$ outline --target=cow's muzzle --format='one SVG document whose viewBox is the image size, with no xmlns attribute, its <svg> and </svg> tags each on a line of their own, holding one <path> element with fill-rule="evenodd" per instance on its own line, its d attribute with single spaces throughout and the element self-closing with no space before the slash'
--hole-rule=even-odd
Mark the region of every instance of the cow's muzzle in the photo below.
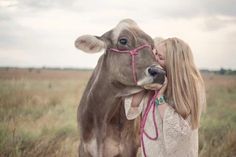
<svg viewBox="0 0 236 157">
<path fill-rule="evenodd" d="M 146 67 L 145 73 L 145 77 L 138 81 L 137 84 L 140 86 L 144 86 L 148 84 L 163 84 L 165 80 L 166 73 L 163 68 L 158 65 L 152 65 L 147 68 Z"/>
<path fill-rule="evenodd" d="M 153 83 L 158 83 L 163 84 L 165 80 L 165 78 L 166 72 L 159 66 L 152 66 L 148 68 L 147 67 L 147 72 L 145 73 L 148 73 L 152 78 L 153 76 Z"/>
</svg>

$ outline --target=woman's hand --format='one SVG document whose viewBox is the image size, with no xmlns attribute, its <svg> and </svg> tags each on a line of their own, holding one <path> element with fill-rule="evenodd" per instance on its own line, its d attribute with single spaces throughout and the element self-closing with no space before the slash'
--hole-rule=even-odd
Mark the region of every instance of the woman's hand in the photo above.
<svg viewBox="0 0 236 157">
<path fill-rule="evenodd" d="M 167 81 L 168 83 L 167 78 L 165 75 L 165 80 L 163 84 L 153 83 L 144 85 L 144 88 L 148 90 L 160 91 L 157 93 L 160 93 L 159 96 L 160 94 L 163 95 L 167 87 Z"/>
<path fill-rule="evenodd" d="M 150 83 L 152 84 L 148 84 L 144 85 L 144 88 L 148 90 L 153 90 L 154 91 L 158 90 L 162 88 L 162 84 L 154 83 Z"/>
<path fill-rule="evenodd" d="M 162 86 L 160 86 L 162 87 L 156 90 L 159 90 L 158 93 L 157 97 L 163 96 L 167 88 L 168 80 L 166 76 L 165 75 L 165 80 Z"/>
</svg>

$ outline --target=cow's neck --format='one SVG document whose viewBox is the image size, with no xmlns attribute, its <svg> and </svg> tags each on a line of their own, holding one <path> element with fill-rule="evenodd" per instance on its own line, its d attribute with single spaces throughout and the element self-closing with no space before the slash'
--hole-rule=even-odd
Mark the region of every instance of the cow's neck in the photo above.
<svg viewBox="0 0 236 157">
<path fill-rule="evenodd" d="M 98 117 L 96 119 L 104 122 L 104 119 L 106 122 L 108 116 L 112 115 L 118 108 L 122 100 L 122 96 L 131 94 L 130 93 L 131 89 L 133 90 L 133 94 L 140 90 L 140 88 L 136 89 L 133 87 L 127 87 L 118 83 L 114 83 L 110 78 L 109 73 L 105 68 L 106 66 L 104 60 L 104 56 L 102 56 L 99 60 L 99 62 L 94 72 L 93 77 L 91 81 L 91 85 L 87 92 L 88 92 L 87 96 L 89 105 L 88 108 L 89 112 L 93 111 L 93 114 Z"/>
<path fill-rule="evenodd" d="M 102 116 L 100 115 L 105 116 L 109 114 L 109 112 L 112 112 L 116 107 L 115 105 L 121 101 L 121 100 L 120 96 L 118 99 L 116 96 L 118 92 L 119 94 L 120 89 L 116 88 L 110 81 L 106 73 L 101 72 L 96 76 L 95 81 L 93 84 L 93 86 L 89 92 L 89 100 L 95 108 L 98 108 L 98 110 L 94 110 L 95 114 L 97 113 L 97 115 Z M 98 113 L 99 112 L 101 113 Z"/>
</svg>

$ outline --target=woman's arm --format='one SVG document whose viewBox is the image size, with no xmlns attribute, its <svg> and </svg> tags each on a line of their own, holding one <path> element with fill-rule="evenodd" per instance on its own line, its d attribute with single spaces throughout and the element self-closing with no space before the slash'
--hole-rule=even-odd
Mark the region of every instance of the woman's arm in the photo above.
<svg viewBox="0 0 236 157">
<path fill-rule="evenodd" d="M 138 107 L 140 104 L 145 94 L 145 91 L 142 91 L 133 95 L 132 100 L 131 107 Z"/>
<path fill-rule="evenodd" d="M 137 118 L 141 113 L 143 109 L 143 103 L 145 102 L 144 98 L 147 93 L 145 91 L 141 91 L 143 92 L 140 92 L 129 97 L 126 97 L 124 101 L 125 113 L 128 120 L 131 120 Z"/>
<path fill-rule="evenodd" d="M 168 104 L 166 103 L 162 103 L 164 104 L 158 105 L 158 110 L 160 114 L 161 119 L 163 120 L 164 114 L 168 106 Z"/>
<path fill-rule="evenodd" d="M 167 77 L 165 77 L 165 80 L 162 86 L 158 91 L 157 97 L 155 98 L 160 99 L 162 96 L 164 99 L 164 94 L 166 90 L 168 81 Z M 160 114 L 161 118 L 162 119 L 163 119 L 166 108 L 167 110 L 168 104 L 164 101 L 163 103 L 158 105 L 158 110 Z"/>
</svg>

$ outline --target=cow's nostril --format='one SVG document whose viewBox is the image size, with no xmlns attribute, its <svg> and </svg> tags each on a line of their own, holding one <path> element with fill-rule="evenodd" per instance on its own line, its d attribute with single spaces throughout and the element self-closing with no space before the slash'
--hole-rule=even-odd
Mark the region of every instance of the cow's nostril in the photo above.
<svg viewBox="0 0 236 157">
<path fill-rule="evenodd" d="M 153 77 L 157 75 L 158 73 L 155 69 L 151 68 L 148 68 L 148 72 L 152 77 L 153 75 Z"/>
<path fill-rule="evenodd" d="M 148 74 L 152 76 L 153 77 L 159 76 L 162 75 L 166 75 L 166 73 L 163 69 L 156 67 L 149 67 L 147 70 Z"/>
</svg>

